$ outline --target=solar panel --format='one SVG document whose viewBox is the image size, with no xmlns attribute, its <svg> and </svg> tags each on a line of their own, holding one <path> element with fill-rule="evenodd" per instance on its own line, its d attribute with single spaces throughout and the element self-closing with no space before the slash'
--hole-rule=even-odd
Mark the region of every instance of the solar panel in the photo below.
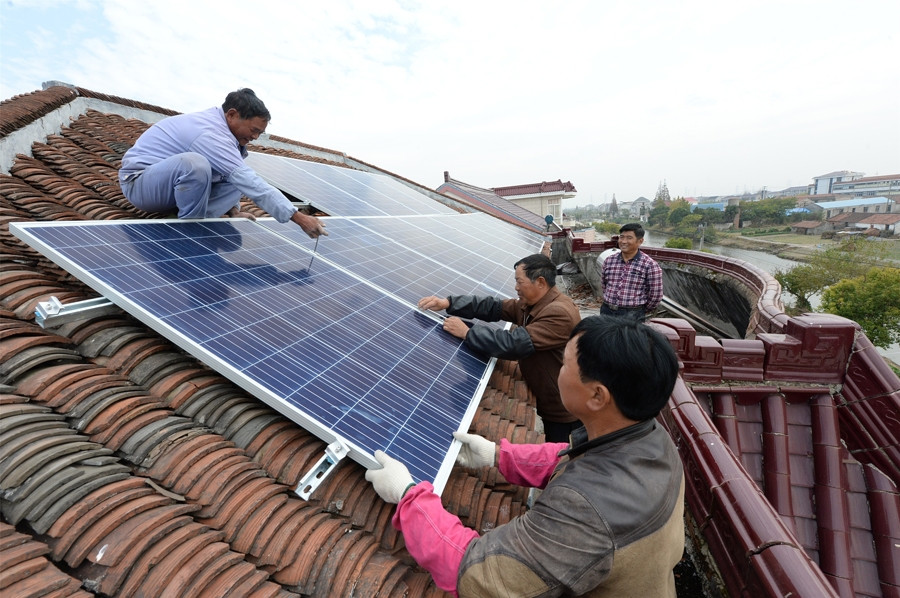
<svg viewBox="0 0 900 598">
<path fill-rule="evenodd" d="M 440 329 L 438 320 L 323 256 L 313 256 L 308 245 L 301 245 L 268 230 L 270 223 L 219 219 L 98 222 L 10 223 L 13 232 L 109 299 L 216 370 L 327 442 L 339 437 L 350 447 L 350 456 L 366 467 L 378 466 L 372 454 L 380 448 L 406 464 L 415 480 L 432 480 L 440 493 L 454 463 L 451 432 L 468 427 L 490 371 L 489 362 Z M 351 237 L 321 240 L 319 248 L 355 242 Z"/>
<path fill-rule="evenodd" d="M 251 152 L 245 162 L 265 180 L 284 191 L 317 207 L 332 216 L 410 215 L 415 214 L 457 214 L 454 210 L 429 197 L 410 188 L 387 176 L 358 170 L 256 152 Z"/>
<path fill-rule="evenodd" d="M 523 257 L 540 251 L 544 242 L 542 236 L 497 220 L 485 214 L 454 215 L 442 216 L 409 216 L 357 218 L 324 218 L 329 236 L 321 239 L 316 249 L 321 256 L 414 305 L 423 296 L 434 294 L 439 296 L 470 294 L 502 298 L 515 296 L 514 264 Z M 312 251 L 315 243 L 294 224 L 281 224 L 271 219 L 260 219 L 261 225 Z"/>
</svg>

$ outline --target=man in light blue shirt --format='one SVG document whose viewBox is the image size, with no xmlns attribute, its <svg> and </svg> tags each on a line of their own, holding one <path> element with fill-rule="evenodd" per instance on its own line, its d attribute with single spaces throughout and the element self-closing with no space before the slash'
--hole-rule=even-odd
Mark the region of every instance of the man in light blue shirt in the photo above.
<svg viewBox="0 0 900 598">
<path fill-rule="evenodd" d="M 298 211 L 280 191 L 260 178 L 243 160 L 248 156 L 246 145 L 264 133 L 271 116 L 264 104 L 251 89 L 243 88 L 228 94 L 223 105 L 198 112 L 168 117 L 150 127 L 124 155 L 119 173 L 120 184 L 125 196 L 135 207 L 150 212 L 167 212 L 177 210 L 178 218 L 206 218 L 251 216 L 240 211 L 240 198 L 244 194 L 280 222 L 294 221 L 312 238 L 327 234 L 319 218 Z"/>
</svg>

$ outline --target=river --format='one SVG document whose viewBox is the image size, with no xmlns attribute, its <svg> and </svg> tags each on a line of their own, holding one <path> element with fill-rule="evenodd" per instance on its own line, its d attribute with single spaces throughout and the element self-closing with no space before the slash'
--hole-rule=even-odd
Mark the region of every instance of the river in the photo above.
<svg viewBox="0 0 900 598">
<path fill-rule="evenodd" d="M 796 261 L 781 258 L 777 256 L 763 252 L 728 247 L 705 243 L 704 249 L 716 254 L 743 260 L 754 265 L 771 274 L 778 270 L 786 270 L 801 263 Z M 649 247 L 663 247 L 669 236 L 659 233 L 646 231 L 644 243 Z M 900 363 L 900 344 L 894 344 L 887 348 L 878 348 L 879 353 L 896 363 Z M 784 293 L 781 299 L 786 306 L 795 304 L 792 294 Z M 820 303 L 820 296 L 817 294 L 810 298 L 810 302 L 814 310 L 818 310 Z"/>
</svg>

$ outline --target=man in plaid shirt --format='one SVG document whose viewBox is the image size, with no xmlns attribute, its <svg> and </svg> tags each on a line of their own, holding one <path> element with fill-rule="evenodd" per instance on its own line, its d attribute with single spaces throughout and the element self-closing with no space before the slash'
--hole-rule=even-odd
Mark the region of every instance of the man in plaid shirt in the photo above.
<svg viewBox="0 0 900 598">
<path fill-rule="evenodd" d="M 640 250 L 645 231 L 640 223 L 629 223 L 620 227 L 618 243 L 621 252 L 608 256 L 605 260 L 598 258 L 597 266 L 600 270 L 603 287 L 603 303 L 601 307 L 601 314 L 633 318 L 642 321 L 657 308 L 663 296 L 663 285 L 661 268 L 656 262 Z"/>
</svg>

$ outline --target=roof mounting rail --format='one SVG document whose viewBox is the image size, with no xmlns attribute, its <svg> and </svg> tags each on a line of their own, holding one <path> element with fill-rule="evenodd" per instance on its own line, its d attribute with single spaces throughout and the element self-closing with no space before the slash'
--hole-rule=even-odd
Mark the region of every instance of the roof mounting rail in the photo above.
<svg viewBox="0 0 900 598">
<path fill-rule="evenodd" d="M 67 304 L 62 304 L 56 296 L 51 296 L 48 301 L 38 302 L 35 311 L 36 322 L 43 328 L 55 327 L 70 321 L 117 312 L 119 308 L 105 297 L 100 297 Z"/>
<path fill-rule="evenodd" d="M 295 491 L 298 496 L 304 500 L 308 500 L 311 495 L 324 480 L 336 467 L 343 458 L 348 454 L 349 450 L 347 446 L 340 438 L 336 438 L 333 442 L 328 445 L 325 450 L 325 455 L 322 456 L 313 468 L 302 477 Z"/>
</svg>

